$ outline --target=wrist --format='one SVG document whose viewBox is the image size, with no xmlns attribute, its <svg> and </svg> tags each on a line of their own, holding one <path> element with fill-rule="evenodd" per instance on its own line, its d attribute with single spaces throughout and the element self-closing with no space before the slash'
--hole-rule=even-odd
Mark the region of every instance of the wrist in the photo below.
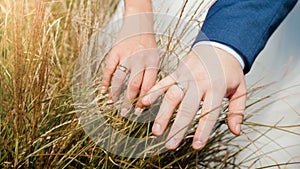
<svg viewBox="0 0 300 169">
<path fill-rule="evenodd" d="M 152 4 L 151 0 L 125 0 L 125 9 L 124 16 L 134 15 L 144 13 L 152 13 Z"/>
<path fill-rule="evenodd" d="M 121 36 L 124 37 L 130 37 L 140 35 L 150 35 L 150 33 L 153 37 L 154 33 L 154 28 L 153 17 L 152 13 L 139 13 L 141 14 L 132 15 L 124 17 L 123 21 L 123 25 L 121 31 Z"/>
</svg>

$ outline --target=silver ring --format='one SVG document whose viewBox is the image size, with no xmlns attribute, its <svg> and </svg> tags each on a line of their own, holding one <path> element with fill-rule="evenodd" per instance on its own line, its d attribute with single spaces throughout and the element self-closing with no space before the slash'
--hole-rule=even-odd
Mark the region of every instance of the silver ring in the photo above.
<svg viewBox="0 0 300 169">
<path fill-rule="evenodd" d="M 182 84 L 181 84 L 178 82 L 176 82 L 175 85 L 184 92 L 185 90 L 185 89 Z"/>
<path fill-rule="evenodd" d="M 125 73 L 127 72 L 128 68 L 122 65 L 118 65 L 117 69 Z"/>
</svg>

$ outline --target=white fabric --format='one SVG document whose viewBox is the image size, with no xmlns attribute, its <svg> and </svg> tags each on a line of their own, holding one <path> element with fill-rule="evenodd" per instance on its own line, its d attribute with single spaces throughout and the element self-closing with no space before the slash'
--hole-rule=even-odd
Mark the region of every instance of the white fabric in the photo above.
<svg viewBox="0 0 300 169">
<path fill-rule="evenodd" d="M 227 52 L 233 56 L 238 60 L 241 65 L 242 69 L 244 69 L 245 65 L 245 64 L 242 58 L 235 50 L 228 46 L 218 42 L 208 41 L 201 41 L 197 43 L 196 42 L 195 46 L 200 45 L 208 45 L 219 48 Z"/>
</svg>

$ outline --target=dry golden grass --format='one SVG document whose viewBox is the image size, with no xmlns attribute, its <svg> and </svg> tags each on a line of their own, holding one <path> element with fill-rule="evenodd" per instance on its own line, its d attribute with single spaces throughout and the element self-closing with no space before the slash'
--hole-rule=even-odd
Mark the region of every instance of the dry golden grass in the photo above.
<svg viewBox="0 0 300 169">
<path fill-rule="evenodd" d="M 93 34 L 106 23 L 107 23 L 118 5 L 118 1 L 104 0 L 99 1 L 71 0 L 54 0 L 40 1 L 23 0 L 17 1 L 5 0 L 0 2 L 0 129 L 0 168 L 197 168 L 243 168 L 243 162 L 236 163 L 236 156 L 248 147 L 239 147 L 231 142 L 237 138 L 222 127 L 227 124 L 223 113 L 220 118 L 214 134 L 205 148 L 199 152 L 194 150 L 190 147 L 192 130 L 177 151 L 168 151 L 158 156 L 140 159 L 125 158 L 111 154 L 95 144 L 85 133 L 79 124 L 73 104 L 71 90 L 74 67 L 81 50 Z M 140 125 L 130 124 L 116 114 L 116 111 L 108 111 L 108 118 L 113 119 L 111 123 L 127 129 L 127 132 L 140 131 L 140 138 L 150 134 L 151 123 Z M 259 124 L 249 123 L 250 128 Z M 275 126 L 264 126 L 271 128 L 279 128 Z M 224 114 L 227 111 L 225 103 Z"/>
</svg>

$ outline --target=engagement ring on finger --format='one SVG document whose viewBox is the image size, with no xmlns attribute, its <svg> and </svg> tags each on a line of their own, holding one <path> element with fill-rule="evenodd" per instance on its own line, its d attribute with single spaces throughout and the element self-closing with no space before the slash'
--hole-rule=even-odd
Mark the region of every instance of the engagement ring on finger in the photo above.
<svg viewBox="0 0 300 169">
<path fill-rule="evenodd" d="M 185 89 L 182 84 L 181 84 L 178 82 L 177 81 L 175 85 L 184 92 L 185 90 Z"/>
<path fill-rule="evenodd" d="M 120 65 L 116 68 L 119 70 L 125 73 L 127 72 L 128 68 L 122 65 Z"/>
</svg>

